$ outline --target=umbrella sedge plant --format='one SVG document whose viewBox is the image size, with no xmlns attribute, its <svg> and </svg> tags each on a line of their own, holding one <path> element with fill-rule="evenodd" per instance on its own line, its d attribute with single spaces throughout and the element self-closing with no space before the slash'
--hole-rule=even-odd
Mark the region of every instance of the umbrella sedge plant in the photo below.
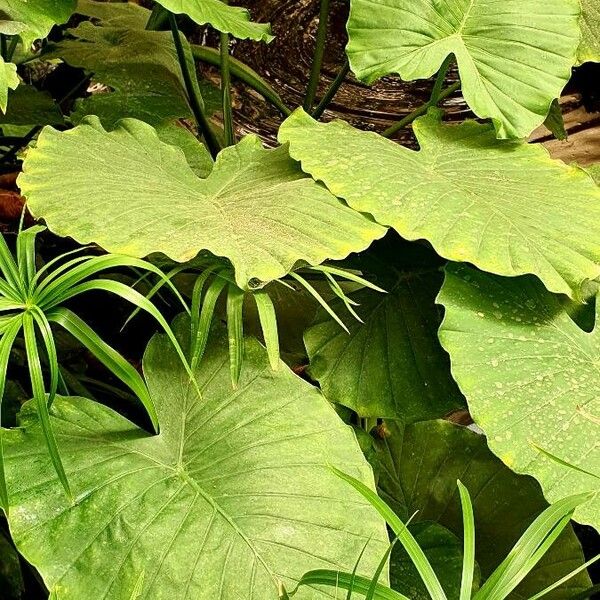
<svg viewBox="0 0 600 600">
<path fill-rule="evenodd" d="M 160 269 L 147 261 L 122 255 L 110 254 L 95 256 L 71 256 L 85 250 L 84 248 L 58 256 L 38 269 L 36 263 L 36 237 L 46 228 L 42 226 L 34 226 L 17 233 L 15 256 L 11 252 L 4 236 L 0 236 L 0 374 L 0 403 L 3 396 L 12 347 L 19 335 L 23 336 L 33 397 L 37 405 L 41 424 L 52 463 L 66 493 L 72 501 L 73 496 L 50 421 L 49 412 L 60 385 L 64 385 L 58 363 L 59 359 L 52 326 L 60 326 L 75 338 L 101 362 L 111 373 L 125 384 L 141 401 L 156 432 L 159 427 L 158 416 L 144 379 L 138 372 L 119 352 L 102 340 L 96 332 L 64 304 L 69 300 L 90 291 L 103 291 L 123 299 L 151 315 L 169 336 L 189 374 L 193 381 L 192 372 L 178 342 L 165 318 L 151 301 L 135 290 L 121 282 L 106 278 L 93 278 L 100 273 L 124 267 L 140 269 L 157 275 L 172 289 L 187 311 L 186 303 Z M 5 510 L 9 508 L 9 491 L 5 480 L 2 440 L 0 436 L 0 500 Z M 45 379 L 42 364 L 42 352 L 47 360 L 49 377 Z"/>
</svg>

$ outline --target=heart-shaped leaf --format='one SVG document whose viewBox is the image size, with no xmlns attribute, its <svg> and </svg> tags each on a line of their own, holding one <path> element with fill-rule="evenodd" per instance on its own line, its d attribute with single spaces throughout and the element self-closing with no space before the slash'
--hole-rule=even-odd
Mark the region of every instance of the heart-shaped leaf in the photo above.
<svg viewBox="0 0 600 600">
<path fill-rule="evenodd" d="M 580 36 L 578 21 L 581 9 L 578 0 L 429 0 L 352 0 L 348 24 L 349 42 L 347 50 L 352 68 L 357 77 L 369 83 L 389 73 L 397 73 L 405 80 L 427 78 L 437 72 L 447 56 L 452 54 L 456 57 L 462 84 L 462 92 L 468 104 L 480 118 L 492 118 L 499 138 L 524 137 L 544 121 L 553 100 L 558 97 L 570 77 L 571 68 L 575 62 Z"/>
<path fill-rule="evenodd" d="M 19 78 L 17 74 L 16 65 L 10 62 L 6 63 L 0 55 L 0 111 L 5 113 L 7 109 L 8 99 L 8 89 L 15 90 L 19 84 Z"/>
<path fill-rule="evenodd" d="M 201 25 L 209 24 L 218 31 L 229 33 L 238 38 L 270 42 L 273 38 L 269 24 L 258 23 L 250 21 L 250 15 L 247 9 L 236 6 L 229 6 L 221 0 L 157 0 L 157 2 L 172 12 L 179 14 L 184 13 L 197 23 Z"/>
<path fill-rule="evenodd" d="M 3 0 L 0 6 L 0 19 L 6 19 L 18 23 L 18 32 L 25 46 L 29 46 L 35 39 L 45 38 L 54 25 L 65 23 L 76 8 L 77 0 Z"/>
<path fill-rule="evenodd" d="M 192 172 L 180 150 L 161 142 L 152 126 L 127 118 L 113 132 L 106 132 L 96 119 L 62 133 L 48 127 L 41 133 L 36 147 L 28 152 L 19 184 L 33 214 L 46 220 L 49 227 L 60 235 L 73 237 L 81 243 L 96 242 L 109 251 L 137 256 L 160 252 L 182 263 L 204 249 L 231 260 L 235 268 L 237 285 L 246 289 L 250 279 L 269 281 L 284 276 L 299 260 L 317 264 L 328 258 L 342 258 L 354 251 L 362 250 L 385 233 L 385 229 L 344 205 L 324 188 L 305 176 L 283 146 L 275 150 L 265 150 L 256 136 L 248 136 L 237 145 L 221 151 L 210 175 L 201 180 Z"/>
<path fill-rule="evenodd" d="M 483 270 L 509 276 L 533 273 L 541 279 L 549 290 L 577 297 L 582 282 L 600 276 L 600 191 L 589 176 L 579 168 L 551 159 L 543 146 L 515 141 L 498 141 L 490 126 L 467 121 L 455 127 L 439 123 L 439 112 L 433 111 L 413 124 L 421 149 L 418 153 L 372 133 L 360 131 L 341 121 L 319 124 L 299 109 L 283 123 L 279 140 L 290 143 L 291 156 L 302 162 L 302 168 L 357 210 L 371 213 L 379 223 L 394 227 L 406 240 L 427 239 L 440 255 L 451 260 L 471 262 Z"/>
<path fill-rule="evenodd" d="M 80 398 L 58 398 L 52 408 L 55 433 L 77 502 L 70 507 L 51 468 L 36 413 L 30 404 L 23 409 L 21 430 L 11 430 L 4 436 L 12 501 L 10 529 L 19 551 L 39 569 L 48 588 L 62 600 L 86 598 L 142 599 L 193 598 L 199 600 L 228 600 L 233 599 L 278 600 L 277 583 L 281 580 L 290 590 L 305 571 L 316 568 L 351 569 L 363 546 L 369 541 L 360 572 L 372 573 L 388 543 L 383 521 L 366 502 L 348 493 L 348 485 L 333 474 L 330 464 L 354 474 L 372 486 L 372 475 L 353 434 L 318 391 L 282 365 L 276 373 L 271 370 L 265 351 L 255 340 L 247 340 L 244 372 L 236 390 L 231 389 L 226 343 L 209 348 L 197 377 L 203 396 L 199 398 L 166 336 L 154 337 L 144 356 L 144 370 L 161 422 L 161 435 L 151 436 L 105 406 Z M 310 589 L 298 597 L 314 600 L 329 597 Z M 176 330 L 185 331 L 189 322 L 184 320 Z"/>
<path fill-rule="evenodd" d="M 451 356 L 453 375 L 467 398 L 471 414 L 477 423 L 487 433 L 489 446 L 512 470 L 532 475 L 538 479 L 549 502 L 577 493 L 598 490 L 599 494 L 576 510 L 575 519 L 600 528 L 600 415 L 600 330 L 598 326 L 599 302 L 596 313 L 596 328 L 591 334 L 581 330 L 563 309 L 557 297 L 548 293 L 535 278 L 506 279 L 486 274 L 464 266 L 447 267 L 446 279 L 438 300 L 447 310 L 440 332 L 440 340 Z"/>
<path fill-rule="evenodd" d="M 484 581 L 503 559 L 532 520 L 547 507 L 537 483 L 531 478 L 514 473 L 489 451 L 484 436 L 446 421 L 438 420 L 415 423 L 407 426 L 392 422 L 385 422 L 383 438 L 376 443 L 378 449 L 379 475 L 378 488 L 381 496 L 405 521 L 416 512 L 412 522 L 416 524 L 432 521 L 444 526 L 461 539 L 463 534 L 462 514 L 456 482 L 459 478 L 470 492 L 474 509 L 476 544 L 476 558 Z M 584 563 L 582 548 L 572 529 L 568 528 L 516 590 L 515 598 L 528 598 Z M 569 598 L 589 587 L 590 579 L 585 572 L 559 587 L 554 598 Z"/>
<path fill-rule="evenodd" d="M 353 319 L 347 320 L 348 333 L 342 330 L 329 314 L 322 310 L 304 336 L 310 362 L 310 375 L 318 381 L 325 395 L 329 400 L 351 408 L 362 417 L 380 417 L 401 419 L 406 422 L 440 417 L 463 405 L 464 400 L 450 374 L 448 354 L 440 347 L 437 332 L 441 319 L 434 301 L 442 282 L 437 257 L 431 258 L 432 252 L 388 237 L 370 248 L 356 264 L 367 278 L 386 290 L 386 294 L 364 289 L 349 295 L 358 305 L 354 309 L 363 322 Z M 341 301 L 332 304 L 337 312 L 337 306 L 343 307 Z"/>
<path fill-rule="evenodd" d="M 97 26 L 89 22 L 84 22 L 70 32 L 75 39 L 67 38 L 54 45 L 45 57 L 62 59 L 71 66 L 80 67 L 93 74 L 94 80 L 112 88 L 112 92 L 97 93 L 77 101 L 72 118 L 77 123 L 86 115 L 97 115 L 106 127 L 112 127 L 122 118 L 128 117 L 140 119 L 154 125 L 164 121 L 191 116 L 186 90 L 171 33 L 166 31 L 148 31 L 141 29 L 103 25 Z M 194 63 L 187 42 L 182 38 L 191 74 L 195 72 Z"/>
</svg>

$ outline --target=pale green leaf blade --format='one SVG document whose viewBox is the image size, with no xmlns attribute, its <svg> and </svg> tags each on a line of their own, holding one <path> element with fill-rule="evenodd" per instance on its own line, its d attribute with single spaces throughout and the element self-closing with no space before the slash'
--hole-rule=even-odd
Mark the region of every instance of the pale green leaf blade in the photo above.
<svg viewBox="0 0 600 600">
<path fill-rule="evenodd" d="M 576 510 L 574 519 L 600 528 L 599 479 L 585 472 L 600 473 L 600 448 L 596 442 L 600 431 L 599 411 L 600 383 L 598 368 L 600 357 L 599 326 L 590 334 L 580 329 L 562 308 L 558 299 L 550 294 L 533 278 L 506 279 L 485 274 L 464 266 L 447 267 L 446 279 L 438 300 L 445 308 L 446 312 L 439 338 L 451 357 L 453 374 L 467 398 L 472 416 L 487 435 L 491 450 L 514 470 L 532 475 L 538 479 L 548 500 L 555 501 L 575 493 L 597 490 L 596 497 Z M 536 446 L 581 469 L 570 468 L 536 450 Z"/>
<path fill-rule="evenodd" d="M 9 19 L 19 23 L 19 34 L 26 46 L 30 45 L 34 40 L 46 37 L 54 25 L 65 23 L 76 8 L 77 0 L 3 0 L 0 4 L 0 15 L 5 19 Z"/>
<path fill-rule="evenodd" d="M 156 0 L 163 6 L 172 12 L 179 14 L 184 13 L 197 23 L 201 25 L 209 24 L 219 31 L 232 34 L 236 38 L 270 42 L 273 38 L 269 24 L 257 23 L 250 20 L 250 12 L 245 8 L 234 6 L 229 6 L 221 0 L 175 0 Z"/>
<path fill-rule="evenodd" d="M 144 29 L 152 12 L 134 2 L 109 2 L 93 0 L 78 0 L 77 3 L 76 13 L 82 15 L 101 21 L 103 25 L 118 27 L 126 27 L 134 29 Z"/>
<path fill-rule="evenodd" d="M 460 539 L 463 534 L 463 518 L 456 482 L 459 478 L 471 493 L 477 538 L 476 558 L 483 580 L 487 579 L 506 556 L 530 523 L 548 506 L 543 497 L 539 486 L 533 478 L 514 473 L 489 450 L 485 437 L 448 421 L 437 420 L 415 423 L 407 426 L 386 421 L 382 438 L 376 442 L 379 471 L 378 489 L 382 498 L 405 520 L 416 513 L 411 526 L 433 521 L 445 527 Z M 517 596 L 526 599 L 584 563 L 582 547 L 570 526 L 516 590 Z M 555 599 L 568 598 L 590 587 L 589 575 L 581 572 L 577 577 L 556 591 Z"/>
<path fill-rule="evenodd" d="M 15 90 L 19 84 L 20 80 L 17 74 L 16 65 L 12 63 L 6 63 L 0 55 L 0 111 L 6 114 L 8 102 L 9 90 Z"/>
<path fill-rule="evenodd" d="M 237 388 L 242 368 L 244 355 L 243 313 L 244 296 L 244 292 L 234 284 L 230 283 L 228 287 L 226 307 L 228 338 L 230 358 L 230 369 L 233 386 Z"/>
<path fill-rule="evenodd" d="M 578 60 L 579 64 L 589 61 L 600 62 L 600 6 L 596 0 L 580 0 L 582 9 L 580 24 L 582 32 L 582 37 L 578 52 Z"/>
<path fill-rule="evenodd" d="M 372 214 L 380 224 L 392 226 L 407 240 L 427 239 L 439 254 L 450 260 L 470 262 L 486 271 L 509 276 L 532 273 L 538 276 L 550 291 L 577 296 L 583 281 L 600 276 L 600 190 L 583 170 L 550 158 L 546 149 L 539 145 L 497 140 L 491 127 L 467 121 L 457 126 L 440 124 L 438 111 L 433 111 L 413 124 L 421 149 L 415 152 L 375 134 L 358 130 L 341 121 L 320 125 L 299 109 L 281 126 L 280 141 L 290 142 L 290 152 L 315 179 L 323 181 L 334 194 L 345 199 L 353 209 Z"/>
<path fill-rule="evenodd" d="M 437 72 L 448 55 L 456 56 L 464 98 L 478 117 L 492 119 L 499 138 L 525 137 L 544 121 L 552 100 L 557 98 L 568 81 L 575 61 L 580 35 L 578 21 L 581 9 L 578 0 L 506 0 L 502 1 L 476 0 L 352 0 L 348 24 L 349 40 L 347 51 L 352 69 L 358 78 L 370 83 L 388 73 L 397 73 L 405 80 L 428 78 Z"/>
<path fill-rule="evenodd" d="M 472 591 L 475 567 L 475 537 L 476 533 L 472 502 L 468 490 L 459 479 L 458 486 L 461 502 L 463 522 L 463 541 L 464 545 L 462 574 L 460 592 L 460 600 L 470 600 Z"/>
<path fill-rule="evenodd" d="M 129 598 L 141 586 L 140 598 L 155 600 L 187 596 L 199 600 L 228 600 L 232 598 L 276 600 L 278 580 L 291 590 L 306 571 L 319 568 L 350 570 L 358 553 L 371 537 L 359 571 L 363 576 L 373 572 L 388 543 L 382 520 L 359 496 L 349 497 L 347 485 L 332 474 L 327 465 L 332 464 L 359 477 L 366 485 L 373 486 L 372 475 L 349 428 L 343 424 L 321 394 L 286 368 L 272 373 L 265 351 L 255 340 L 246 341 L 245 365 L 237 392 L 231 389 L 226 338 L 210 348 L 197 375 L 203 394 L 201 400 L 194 392 L 168 338 L 159 335 L 152 340 L 144 359 L 144 370 L 162 427 L 160 436 L 150 436 L 105 406 L 80 398 L 57 398 L 53 410 L 55 431 L 65 459 L 66 470 L 78 494 L 75 506 L 67 506 L 56 483 L 48 480 L 45 449 L 33 405 L 27 405 L 22 414 L 23 428 L 7 433 L 7 469 L 14 507 L 11 513 L 11 530 L 20 552 L 39 569 L 49 589 L 58 590 L 61 600 L 79 599 L 83 588 L 87 597 Z M 324 592 L 305 589 L 295 598 L 317 600 L 329 598 Z M 189 320 L 184 320 L 176 330 L 189 331 Z"/>
<path fill-rule="evenodd" d="M 268 281 L 281 277 L 300 260 L 316 265 L 328 258 L 342 258 L 366 247 L 386 230 L 347 207 L 326 190 L 304 175 L 283 147 L 273 150 L 264 149 L 256 136 L 247 136 L 239 144 L 221 151 L 210 176 L 200 180 L 189 167 L 181 150 L 161 142 L 152 126 L 127 118 L 115 131 L 107 133 L 96 120 L 62 133 L 49 127 L 43 131 L 36 147 L 29 152 L 18 182 L 33 214 L 44 219 L 56 234 L 73 237 L 83 243 L 93 241 L 110 251 L 137 256 L 160 252 L 179 262 L 191 259 L 202 249 L 231 259 L 236 271 L 236 283 L 245 290 L 251 278 Z M 85 211 L 75 210 L 83 204 L 87 205 Z M 49 172 L 62 176 L 48 178 Z"/>
<path fill-rule="evenodd" d="M 257 291 L 252 294 L 257 310 L 261 328 L 271 367 L 274 371 L 279 368 L 280 358 L 279 337 L 277 321 L 277 317 L 274 305 L 268 293 L 264 291 Z"/>
</svg>

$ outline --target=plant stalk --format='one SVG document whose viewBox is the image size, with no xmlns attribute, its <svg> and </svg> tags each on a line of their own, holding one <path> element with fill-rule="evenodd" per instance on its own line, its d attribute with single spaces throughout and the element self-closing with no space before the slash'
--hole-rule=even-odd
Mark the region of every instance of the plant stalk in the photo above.
<svg viewBox="0 0 600 600">
<path fill-rule="evenodd" d="M 443 85 L 449 68 L 451 64 L 453 59 L 453 55 L 451 53 L 444 61 L 441 66 L 438 72 L 430 98 L 429 102 L 433 105 L 437 104 L 439 101 L 439 96 L 442 90 Z"/>
<path fill-rule="evenodd" d="M 339 90 L 350 70 L 350 66 L 347 58 L 344 64 L 331 84 L 329 88 L 313 112 L 312 115 L 314 119 L 319 119 Z"/>
<path fill-rule="evenodd" d="M 427 102 L 396 123 L 391 126 L 382 133 L 383 136 L 388 138 L 395 134 L 395 133 L 411 123 L 417 118 L 425 114 L 429 108 L 433 106 L 447 97 L 460 88 L 461 83 L 458 81 L 440 92 L 436 104 L 432 103 L 431 100 Z"/>
<path fill-rule="evenodd" d="M 292 112 L 284 103 L 282 99 L 272 87 L 252 69 L 247 65 L 231 56 L 229 56 L 229 60 L 230 74 L 244 83 L 256 91 L 285 116 L 289 116 Z M 216 66 L 220 66 L 220 52 L 212 48 L 194 44 L 190 44 L 194 59 L 203 62 Z"/>
<path fill-rule="evenodd" d="M 221 79 L 222 104 L 224 129 L 225 135 L 225 145 L 230 146 L 235 144 L 235 137 L 233 121 L 231 89 L 231 81 L 229 59 L 229 34 L 220 32 L 220 57 Z"/>
<path fill-rule="evenodd" d="M 320 78 L 327 33 L 329 6 L 329 0 L 321 0 L 320 7 L 319 23 L 317 33 L 316 42 L 310 76 L 304 104 L 304 109 L 310 113 L 312 109 L 315 99 L 318 85 Z"/>
<path fill-rule="evenodd" d="M 168 17 L 171 30 L 188 97 L 188 99 L 198 127 L 198 131 L 204 138 L 208 148 L 214 159 L 220 150 L 220 145 L 204 113 L 203 108 L 193 83 L 186 59 L 175 15 L 169 11 Z"/>
<path fill-rule="evenodd" d="M 8 46 L 6 59 L 11 62 L 19 40 L 19 36 L 15 35 L 11 38 L 10 44 Z"/>
</svg>

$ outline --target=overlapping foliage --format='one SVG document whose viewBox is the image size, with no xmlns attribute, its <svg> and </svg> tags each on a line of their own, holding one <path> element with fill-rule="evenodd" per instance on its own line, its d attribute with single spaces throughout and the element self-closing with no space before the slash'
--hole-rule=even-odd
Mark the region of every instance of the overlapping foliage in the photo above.
<svg viewBox="0 0 600 600">
<path fill-rule="evenodd" d="M 268 44 L 274 37 L 269 25 L 253 21 L 248 10 L 221 0 L 158 0 L 150 10 L 128 2 L 0 0 L 0 165 L 22 171 L 17 181 L 29 215 L 75 245 L 92 244 L 97 257 L 75 255 L 63 263 L 34 249 L 37 228 L 22 231 L 16 241 L 16 263 L 3 240 L 3 325 L 0 353 L 6 409 L 12 387 L 6 369 L 21 366 L 31 375 L 33 397 L 20 411 L 19 428 L 1 430 L 7 483 L 2 495 L 13 542 L 0 535 L 0 554 L 17 574 L 15 548 L 35 567 L 55 600 L 90 598 L 318 599 L 332 596 L 330 585 L 367 598 L 530 598 L 557 581 L 548 598 L 586 597 L 591 581 L 570 518 L 600 530 L 599 371 L 600 192 L 597 166 L 566 165 L 526 138 L 544 120 L 560 135 L 562 120 L 558 99 L 576 64 L 600 60 L 598 3 L 594 0 L 350 0 L 347 57 L 354 75 L 367 84 L 392 73 L 407 81 L 435 76 L 430 101 L 381 135 L 320 117 L 342 83 L 346 66 L 314 111 L 330 3 L 322 0 L 314 63 L 303 108 L 287 107 L 272 87 L 246 65 L 229 57 L 229 36 Z M 143 375 L 61 304 L 92 288 L 111 291 L 151 313 L 169 335 L 155 333 L 143 354 Z M 51 323 L 64 326 L 133 392 L 159 432 L 151 436 L 136 412 L 114 404 L 108 393 L 121 385 L 107 377 L 99 394 L 89 393 L 85 378 L 60 367 Z M 284 115 L 275 149 L 266 149 L 258 136 L 235 137 L 230 82 L 232 75 L 254 88 Z M 57 63 L 75 73 L 71 85 L 50 96 L 31 76 L 32 68 L 55 70 Z M 459 89 L 478 121 L 444 124 L 444 99 Z M 202 91 L 213 89 L 194 68 L 196 58 L 217 64 L 221 76 L 218 105 Z M 202 26 L 218 31 L 219 51 L 190 44 L 184 32 Z M 175 319 L 177 339 L 156 305 L 171 310 L 163 292 L 171 289 L 187 313 Z M 419 151 L 386 138 L 411 124 Z M 115 272 L 95 283 L 85 261 Z M 24 579 L 5 577 L 15 598 L 24 598 Z M 474 419 L 477 433 L 448 421 Z M 460 79 L 443 88 L 454 61 Z M 113 323 L 120 315 L 112 304 L 102 310 Z M 26 324 L 24 356 L 17 341 L 21 325 Z M 43 294 L 57 277 L 61 285 L 53 297 Z M 385 520 L 394 530 L 389 546 Z"/>
</svg>

